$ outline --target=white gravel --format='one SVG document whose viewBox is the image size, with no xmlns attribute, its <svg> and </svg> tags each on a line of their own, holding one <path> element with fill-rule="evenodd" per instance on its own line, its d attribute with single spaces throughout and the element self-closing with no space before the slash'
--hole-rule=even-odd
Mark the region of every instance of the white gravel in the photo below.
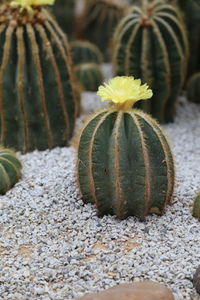
<svg viewBox="0 0 200 300">
<path fill-rule="evenodd" d="M 13 300 L 39 300 L 64 300 L 76 298 L 90 292 L 96 292 L 120 283 L 149 279 L 167 284 L 172 290 L 176 300 L 199 300 L 191 282 L 194 271 L 200 263 L 200 222 L 191 216 L 191 211 L 194 195 L 200 187 L 200 106 L 182 101 L 178 106 L 178 113 L 175 123 L 165 126 L 168 135 L 172 142 L 172 147 L 175 155 L 177 174 L 173 205 L 167 208 L 165 213 L 162 217 L 154 216 L 148 216 L 145 222 L 140 222 L 135 216 L 119 222 L 115 217 L 107 216 L 101 219 L 97 217 L 94 205 L 83 205 L 76 185 L 75 172 L 75 161 L 76 151 L 72 148 L 57 148 L 51 151 L 37 152 L 21 155 L 24 167 L 22 180 L 11 190 L 5 195 L 0 197 L 0 299 Z M 94 95 L 86 93 L 84 97 L 84 107 L 91 111 L 90 104 L 96 101 Z"/>
</svg>

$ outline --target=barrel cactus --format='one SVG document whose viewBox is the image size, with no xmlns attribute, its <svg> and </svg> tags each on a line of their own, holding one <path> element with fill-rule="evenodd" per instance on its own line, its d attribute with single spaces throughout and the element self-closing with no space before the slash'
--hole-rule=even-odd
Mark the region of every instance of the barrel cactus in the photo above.
<svg viewBox="0 0 200 300">
<path fill-rule="evenodd" d="M 178 5 L 182 11 L 184 15 L 189 35 L 188 34 L 189 39 L 190 51 L 190 57 L 188 67 L 188 78 L 196 72 L 200 71 L 200 59 L 199 55 L 200 49 L 200 1 L 198 0 L 171 0 L 172 3 Z"/>
<path fill-rule="evenodd" d="M 115 26 L 124 15 L 128 5 L 128 3 L 126 0 L 120 1 L 122 0 L 86 0 L 85 8 L 83 14 L 83 20 L 80 25 L 79 34 L 82 37 L 96 44 L 105 56 L 105 59 L 108 60 L 111 54 L 109 48 L 110 50 L 110 42 Z"/>
<path fill-rule="evenodd" d="M 152 93 L 146 84 L 141 86 L 141 81 L 130 77 L 121 76 L 111 79 L 107 85 L 99 87 L 98 95 L 102 97 L 102 100 L 109 100 L 114 103 L 109 107 L 95 113 L 88 119 L 80 134 L 78 148 L 78 159 L 77 166 L 78 180 L 83 200 L 86 203 L 95 203 L 100 217 L 107 214 L 116 215 L 118 218 L 123 219 L 129 216 L 138 216 L 142 218 L 151 213 L 162 214 L 166 204 L 170 203 L 173 191 L 174 181 L 174 166 L 172 154 L 168 143 L 162 130 L 156 121 L 147 114 L 137 109 L 132 108 L 134 102 L 151 97 Z"/>
<path fill-rule="evenodd" d="M 101 71 L 100 66 L 94 63 L 82 63 L 75 66 L 75 72 L 80 90 L 81 91 L 87 91 L 96 92 L 98 88 L 98 87 L 103 81 L 103 76 Z"/>
<path fill-rule="evenodd" d="M 70 47 L 71 47 L 73 61 L 75 65 L 82 63 L 86 63 L 91 62 L 98 64 L 101 64 L 103 61 L 103 56 L 102 54 L 96 45 L 87 41 L 81 41 L 77 40 L 70 43 Z"/>
<path fill-rule="evenodd" d="M 200 221 L 200 194 L 197 194 L 194 200 L 193 210 L 192 215 Z"/>
<path fill-rule="evenodd" d="M 178 8 L 161 0 L 154 1 L 144 0 L 142 6 L 132 6 L 129 14 L 121 20 L 115 32 L 113 40 L 114 50 L 114 55 L 115 74 L 119 76 L 126 75 L 130 75 L 138 78 L 142 78 L 142 82 L 147 82 L 152 89 L 154 94 L 151 103 L 141 102 L 139 107 L 150 113 L 158 120 L 163 123 L 173 121 L 175 113 L 175 105 L 176 99 L 185 80 L 188 51 L 188 42 L 186 33 Z"/>
<path fill-rule="evenodd" d="M 0 147 L 0 194 L 5 194 L 11 187 L 15 185 L 16 181 L 17 183 L 21 176 L 21 168 L 22 166 L 19 160 L 16 156 L 14 151 L 6 148 Z"/>
<path fill-rule="evenodd" d="M 188 100 L 193 102 L 198 103 L 200 104 L 200 71 L 192 76 L 191 77 L 188 82 L 187 87 L 187 96 Z"/>
<path fill-rule="evenodd" d="M 77 108 L 77 104 L 74 89 L 74 79 L 68 42 L 65 36 L 50 13 L 37 3 L 52 4 L 55 0 L 31 0 L 29 1 L 17 0 L 16 1 L 6 2 L 0 6 L 0 121 L 0 140 L 1 144 L 25 152 L 37 149 L 42 150 L 59 146 L 65 146 L 71 137 L 73 132 Z"/>
</svg>

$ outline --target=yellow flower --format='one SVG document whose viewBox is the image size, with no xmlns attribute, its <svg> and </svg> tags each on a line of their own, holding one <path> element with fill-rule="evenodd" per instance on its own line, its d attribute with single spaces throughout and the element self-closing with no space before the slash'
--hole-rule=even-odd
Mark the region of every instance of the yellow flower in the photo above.
<svg viewBox="0 0 200 300">
<path fill-rule="evenodd" d="M 15 1 L 11 1 L 10 5 L 13 7 L 21 7 L 21 11 L 22 10 L 26 9 L 27 11 L 32 12 L 32 10 L 31 6 L 49 5 L 53 5 L 55 1 L 56 0 L 13 0 Z"/>
<path fill-rule="evenodd" d="M 141 85 L 141 80 L 139 79 L 135 80 L 134 77 L 120 76 L 117 77 L 113 78 L 108 81 L 108 84 L 104 83 L 104 85 L 99 87 L 97 94 L 97 95 L 101 97 L 102 101 L 110 101 L 114 103 L 118 108 L 122 109 L 126 109 L 132 107 L 132 105 L 136 102 L 140 100 L 143 100 L 151 98 L 153 94 L 151 88 L 150 90 L 147 84 Z"/>
</svg>

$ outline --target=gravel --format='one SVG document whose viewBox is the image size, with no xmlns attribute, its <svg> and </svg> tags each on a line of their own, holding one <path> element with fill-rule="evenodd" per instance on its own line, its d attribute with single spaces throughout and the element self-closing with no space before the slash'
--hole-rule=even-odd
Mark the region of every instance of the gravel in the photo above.
<svg viewBox="0 0 200 300">
<path fill-rule="evenodd" d="M 83 205 L 76 183 L 75 171 L 76 157 L 76 151 L 73 147 L 65 148 L 58 148 L 41 152 L 36 151 L 23 155 L 19 155 L 23 162 L 23 179 L 5 195 L 0 197 L 0 299 L 13 300 L 22 299 L 33 300 L 64 300 L 79 297 L 87 293 L 99 291 L 120 283 L 145 280 L 153 280 L 165 284 L 172 289 L 176 300 L 199 300 L 191 281 L 196 268 L 200 263 L 200 223 L 190 215 L 194 196 L 200 187 L 200 106 L 186 102 L 184 98 L 180 98 L 175 123 L 164 126 L 171 143 L 175 157 L 177 174 L 173 205 L 167 207 L 165 214 L 161 217 L 153 215 L 146 218 L 145 222 L 140 222 L 136 217 L 131 217 L 121 222 L 114 217 L 106 216 L 100 219 L 96 215 L 96 211 L 94 205 Z M 96 105 L 96 95 L 86 92 L 83 96 L 83 109 L 86 114 Z"/>
</svg>

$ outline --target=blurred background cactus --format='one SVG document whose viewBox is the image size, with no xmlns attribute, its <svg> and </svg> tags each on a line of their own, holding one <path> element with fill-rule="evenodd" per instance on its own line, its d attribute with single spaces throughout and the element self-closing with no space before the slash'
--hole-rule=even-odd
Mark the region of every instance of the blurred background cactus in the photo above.
<svg viewBox="0 0 200 300">
<path fill-rule="evenodd" d="M 193 209 L 192 215 L 200 221 L 200 193 L 196 195 L 194 200 Z"/>
<path fill-rule="evenodd" d="M 176 99 L 184 83 L 186 72 L 188 53 L 188 42 L 186 32 L 183 21 L 177 8 L 173 5 L 168 4 L 162 0 L 154 1 L 147 1 L 142 1 L 142 6 L 132 6 L 128 15 L 121 20 L 115 32 L 113 41 L 114 51 L 114 67 L 116 75 L 131 75 L 137 78 L 141 78 L 143 82 L 147 82 L 153 91 L 153 97 L 149 103 L 141 102 L 139 107 L 148 112 L 154 117 L 162 123 L 174 121 Z"/>
<path fill-rule="evenodd" d="M 20 161 L 19 160 L 16 156 L 15 152 L 13 150 L 1 147 L 0 148 L 0 194 L 5 194 L 11 187 L 17 183 L 21 176 L 21 170 L 22 166 Z"/>
<path fill-rule="evenodd" d="M 74 32 L 75 14 L 75 4 L 76 0 L 56 0 L 55 3 L 55 4 L 52 9 L 52 11 L 55 16 L 58 23 L 64 32 L 68 33 L 67 34 L 70 38 L 73 36 Z"/>
<path fill-rule="evenodd" d="M 95 203 L 100 217 L 106 214 L 117 215 L 118 218 L 123 219 L 132 215 L 143 217 L 151 213 L 162 214 L 166 204 L 170 203 L 173 191 L 174 181 L 174 166 L 173 159 L 170 148 L 163 132 L 157 122 L 148 115 L 139 110 L 132 109 L 133 102 L 142 99 L 146 99 L 152 96 L 152 92 L 147 89 L 147 86 L 140 86 L 140 80 L 135 80 L 129 77 L 118 77 L 111 80 L 104 88 L 100 87 L 98 94 L 105 100 L 109 100 L 113 101 L 114 105 L 93 114 L 86 122 L 80 135 L 78 149 L 78 180 L 84 203 Z"/>
<path fill-rule="evenodd" d="M 74 76 L 68 42 L 66 37 L 48 11 L 40 5 L 26 6 L 22 3 L 11 2 L 0 5 L 0 121 L 0 140 L 2 145 L 12 147 L 23 152 L 31 151 L 35 149 L 42 150 L 59 146 L 66 146 L 73 133 L 77 109 L 77 104 L 74 89 Z"/>
<path fill-rule="evenodd" d="M 200 2 L 197 0 L 171 0 L 171 3 L 176 4 L 177 4 L 183 13 L 185 19 L 185 23 L 187 27 L 189 40 L 190 48 L 190 57 L 188 67 L 188 78 L 196 72 L 200 71 L 200 54 L 199 56 L 200 50 Z"/>
<path fill-rule="evenodd" d="M 128 1 L 126 0 L 120 1 L 122 0 L 86 0 L 84 8 L 82 17 L 82 21 L 77 28 L 77 37 L 86 39 L 97 45 L 102 52 L 106 60 L 109 60 L 111 53 L 110 47 L 111 45 L 111 39 L 115 26 L 124 15 L 128 6 Z"/>
<path fill-rule="evenodd" d="M 189 101 L 193 102 L 198 103 L 200 104 L 200 72 L 198 72 L 191 76 L 188 82 L 187 87 L 187 97 Z"/>
<path fill-rule="evenodd" d="M 100 51 L 97 46 L 87 41 L 74 41 L 70 43 L 70 44 L 72 52 L 73 61 L 75 66 L 75 72 L 78 83 L 78 84 L 80 91 L 91 91 L 96 92 L 96 91 L 103 80 L 103 76 L 100 65 L 103 61 L 103 57 Z"/>
</svg>

